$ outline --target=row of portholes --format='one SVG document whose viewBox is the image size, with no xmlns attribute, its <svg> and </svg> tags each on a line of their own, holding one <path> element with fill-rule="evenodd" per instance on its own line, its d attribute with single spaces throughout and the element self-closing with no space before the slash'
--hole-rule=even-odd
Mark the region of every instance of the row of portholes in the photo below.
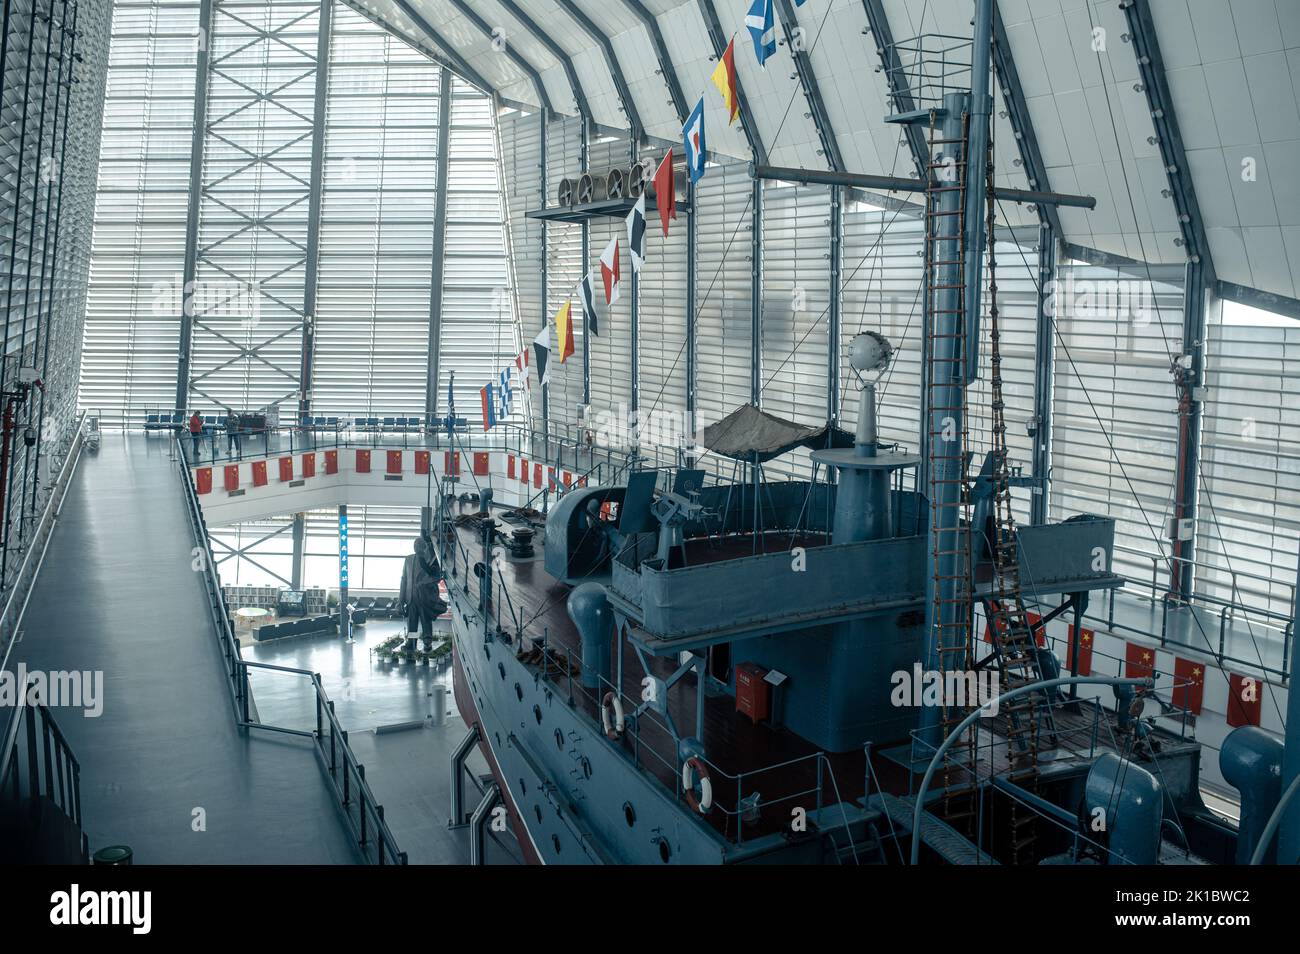
<svg viewBox="0 0 1300 954">
<path fill-rule="evenodd" d="M 636 825 L 636 811 L 630 800 L 623 803 L 624 820 L 630 829 Z M 671 848 L 667 840 L 661 837 L 658 842 L 659 853 L 662 863 L 668 863 L 671 857 Z M 579 761 L 585 778 L 589 780 L 592 776 L 592 767 L 589 759 L 584 755 Z M 562 752 L 565 747 L 565 738 L 562 729 L 557 727 L 553 732 L 557 747 Z M 558 835 L 552 834 L 552 848 L 558 856 L 562 846 Z M 536 722 L 540 725 L 542 721 L 542 713 L 540 707 L 534 703 L 532 709 Z M 534 803 L 534 811 L 539 825 L 543 820 L 543 812 L 540 803 Z M 522 702 L 524 693 L 521 683 L 515 682 L 514 687 L 517 700 Z M 505 668 L 503 662 L 498 662 L 498 671 L 500 678 L 504 681 L 506 677 Z M 520 786 L 521 796 L 526 796 L 527 788 L 524 778 L 520 778 Z M 491 656 L 489 645 L 484 643 L 485 656 L 490 660 Z M 502 745 L 499 733 L 494 733 L 498 748 Z"/>
</svg>

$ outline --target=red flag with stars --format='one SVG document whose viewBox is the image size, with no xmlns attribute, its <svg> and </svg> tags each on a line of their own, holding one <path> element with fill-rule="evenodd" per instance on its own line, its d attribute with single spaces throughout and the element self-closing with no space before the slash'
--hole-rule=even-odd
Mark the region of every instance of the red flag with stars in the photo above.
<svg viewBox="0 0 1300 954">
<path fill-rule="evenodd" d="M 1229 694 L 1226 717 L 1228 725 L 1235 727 L 1246 725 L 1259 726 L 1261 721 L 1263 684 L 1261 680 L 1255 677 L 1230 674 Z"/>
<path fill-rule="evenodd" d="M 1126 654 L 1125 677 L 1130 678 L 1151 678 L 1155 665 L 1155 652 L 1153 648 L 1133 643 L 1126 643 Z"/>
<path fill-rule="evenodd" d="M 1187 711 L 1194 715 L 1199 715 L 1202 711 L 1204 688 L 1204 664 L 1198 661 L 1175 657 L 1174 675 L 1175 682 L 1171 698 L 1172 705 L 1175 709 Z"/>
<path fill-rule="evenodd" d="M 1066 669 L 1071 672 L 1076 672 L 1080 676 L 1090 676 L 1092 672 L 1092 664 L 1095 635 L 1093 631 L 1087 628 L 1080 628 L 1078 641 L 1079 647 L 1079 654 L 1077 670 L 1073 665 L 1074 635 L 1074 625 L 1069 623 L 1067 638 L 1067 652 Z"/>
</svg>

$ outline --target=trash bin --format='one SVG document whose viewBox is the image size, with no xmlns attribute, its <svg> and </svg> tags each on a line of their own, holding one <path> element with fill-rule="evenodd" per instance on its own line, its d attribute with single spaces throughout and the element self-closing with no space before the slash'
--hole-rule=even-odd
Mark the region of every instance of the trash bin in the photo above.
<svg viewBox="0 0 1300 954">
<path fill-rule="evenodd" d="M 121 845 L 103 847 L 95 852 L 92 858 L 92 864 L 109 866 L 133 864 L 133 852 L 129 846 Z"/>
</svg>

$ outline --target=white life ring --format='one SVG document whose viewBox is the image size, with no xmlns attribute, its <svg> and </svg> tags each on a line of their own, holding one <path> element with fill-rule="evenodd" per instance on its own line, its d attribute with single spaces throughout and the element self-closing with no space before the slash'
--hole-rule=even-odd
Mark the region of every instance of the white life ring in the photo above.
<svg viewBox="0 0 1300 954">
<path fill-rule="evenodd" d="M 713 797 L 711 781 L 707 767 L 699 758 L 693 756 L 684 762 L 682 768 L 682 782 L 685 798 L 689 806 L 701 814 L 707 814 L 712 807 Z M 699 776 L 700 793 L 698 798 L 695 793 L 695 774 Z"/>
<path fill-rule="evenodd" d="M 602 729 L 609 740 L 618 740 L 623 733 L 625 721 L 623 708 L 620 699 L 612 691 L 606 693 L 602 701 L 601 710 Z"/>
</svg>

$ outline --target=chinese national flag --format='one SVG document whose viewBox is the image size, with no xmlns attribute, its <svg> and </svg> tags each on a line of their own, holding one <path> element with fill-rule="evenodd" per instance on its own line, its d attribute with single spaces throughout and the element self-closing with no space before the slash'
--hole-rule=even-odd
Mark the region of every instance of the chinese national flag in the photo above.
<svg viewBox="0 0 1300 954">
<path fill-rule="evenodd" d="M 1230 674 L 1229 694 L 1226 717 L 1228 725 L 1235 727 L 1246 725 L 1260 726 L 1263 688 L 1260 678 Z"/>
<path fill-rule="evenodd" d="M 1132 643 L 1126 643 L 1126 654 L 1125 677 L 1130 678 L 1147 678 L 1152 676 L 1155 664 L 1155 649 Z"/>
<path fill-rule="evenodd" d="M 1047 644 L 1047 635 L 1045 626 L 1042 623 L 1040 614 L 1032 612 L 1026 611 L 1026 619 L 1034 636 L 1036 646 L 1039 648 L 1045 648 Z"/>
<path fill-rule="evenodd" d="M 1187 711 L 1194 715 L 1198 715 L 1202 712 L 1204 681 L 1204 666 L 1202 662 L 1175 657 L 1174 675 L 1175 681 L 1171 699 L 1174 708 Z"/>
<path fill-rule="evenodd" d="M 1092 661 L 1095 635 L 1093 631 L 1087 628 L 1081 628 L 1079 632 L 1079 657 L 1077 669 L 1073 666 L 1074 628 L 1071 623 L 1068 628 L 1066 669 L 1081 676 L 1088 676 L 1092 674 Z"/>
</svg>

